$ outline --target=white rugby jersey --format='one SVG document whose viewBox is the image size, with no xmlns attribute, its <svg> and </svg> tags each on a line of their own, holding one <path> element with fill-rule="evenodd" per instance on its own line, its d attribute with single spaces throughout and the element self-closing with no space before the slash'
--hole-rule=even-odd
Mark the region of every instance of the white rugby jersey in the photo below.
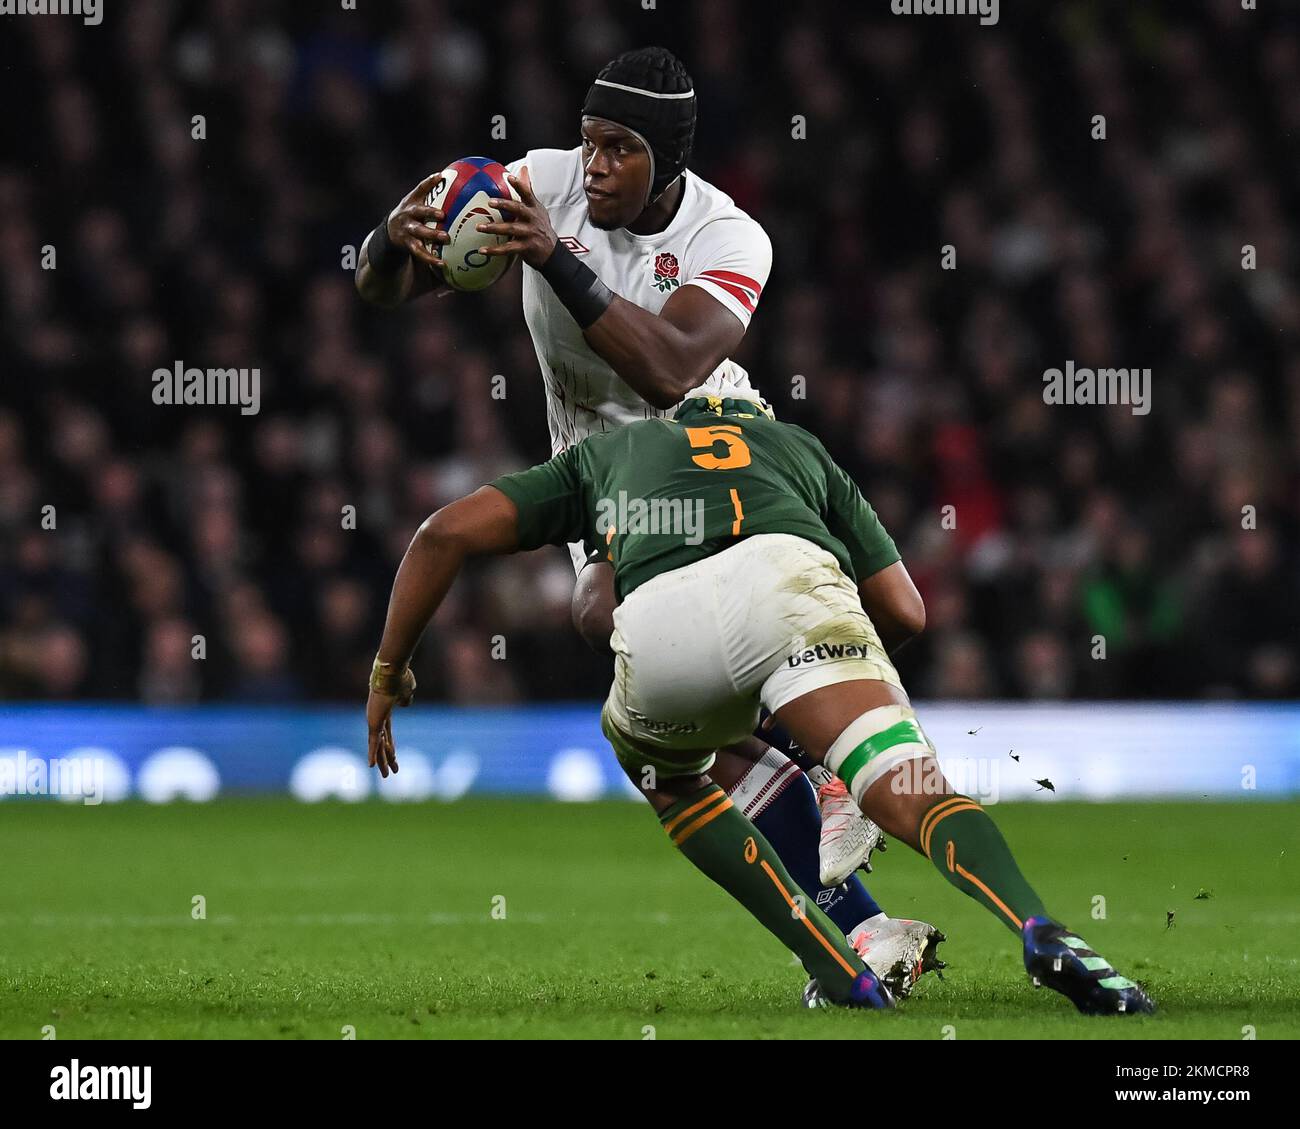
<svg viewBox="0 0 1300 1129">
<path fill-rule="evenodd" d="M 526 164 L 537 199 L 545 206 L 557 236 L 616 294 L 657 315 L 670 296 L 683 284 L 703 287 L 747 327 L 771 269 L 772 247 L 763 228 L 724 193 L 688 171 L 684 175 L 684 194 L 675 216 L 664 231 L 640 236 L 623 229 L 608 231 L 595 228 L 588 219 L 580 146 L 571 150 L 537 149 L 506 166 L 515 176 Z M 523 265 L 523 308 L 543 375 L 553 455 L 589 436 L 646 418 L 671 414 L 647 404 L 586 342 L 580 328 L 537 271 Z M 749 385 L 740 368 L 725 360 L 714 375 Z"/>
</svg>

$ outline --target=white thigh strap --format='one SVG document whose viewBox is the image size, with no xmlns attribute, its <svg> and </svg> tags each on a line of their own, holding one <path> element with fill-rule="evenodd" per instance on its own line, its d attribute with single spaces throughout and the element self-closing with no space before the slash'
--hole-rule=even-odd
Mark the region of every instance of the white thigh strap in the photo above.
<svg viewBox="0 0 1300 1129">
<path fill-rule="evenodd" d="M 860 805 L 868 788 L 896 765 L 904 761 L 930 755 L 933 751 L 916 719 L 914 710 L 906 706 L 888 705 L 870 710 L 851 722 L 831 746 L 825 758 L 825 765 L 842 779 Z"/>
</svg>

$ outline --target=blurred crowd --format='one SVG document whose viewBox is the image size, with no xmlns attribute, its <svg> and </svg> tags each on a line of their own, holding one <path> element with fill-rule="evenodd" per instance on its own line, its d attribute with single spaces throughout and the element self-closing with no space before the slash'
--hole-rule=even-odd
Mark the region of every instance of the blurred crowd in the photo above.
<svg viewBox="0 0 1300 1129">
<path fill-rule="evenodd" d="M 539 374 L 520 310 L 519 267 L 487 295 L 432 297 L 395 312 L 366 307 L 354 292 L 349 252 L 420 177 L 467 152 L 512 159 L 530 148 L 576 144 L 580 98 L 600 65 L 625 48 L 661 42 L 683 57 L 700 95 L 693 171 L 725 189 L 769 231 L 775 268 L 738 358 L 784 417 L 817 432 L 878 509 L 927 601 L 929 627 L 898 659 L 915 694 L 943 698 L 1286 698 L 1300 694 L 1300 31 L 1295 18 L 1243 11 L 1237 0 L 1161 5 L 1063 0 L 982 28 L 975 18 L 891 17 L 887 5 L 804 3 L 773 24 L 742 0 L 643 7 L 606 0 L 483 5 L 410 0 L 371 11 L 263 0 L 161 1 L 108 8 L 99 27 L 71 18 L 6 17 L 0 51 L 5 114 L 0 180 L 0 698 L 276 701 L 361 698 L 395 568 L 417 524 L 441 503 L 550 453 Z M 423 700 L 483 703 L 600 696 L 608 667 L 571 630 L 568 553 L 547 551 L 475 565 L 435 620 L 416 662 Z M 154 404 L 152 372 L 175 365 L 260 368 L 262 411 Z M 1043 371 L 1075 365 L 1151 368 L 1151 411 L 1044 403 Z"/>
</svg>

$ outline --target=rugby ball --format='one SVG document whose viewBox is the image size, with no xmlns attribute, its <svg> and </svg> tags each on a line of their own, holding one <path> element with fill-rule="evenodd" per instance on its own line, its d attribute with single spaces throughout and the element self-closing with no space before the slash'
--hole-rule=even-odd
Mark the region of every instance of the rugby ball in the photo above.
<svg viewBox="0 0 1300 1129">
<path fill-rule="evenodd" d="M 471 292 L 484 290 L 498 280 L 516 256 L 488 256 L 483 253 L 483 247 L 508 242 L 509 236 L 484 234 L 476 229 L 479 223 L 510 220 L 487 202 L 493 198 L 520 198 L 506 179 L 507 171 L 500 163 L 485 157 L 471 156 L 455 161 L 442 171 L 440 180 L 427 195 L 425 204 L 442 209 L 445 218 L 438 226 L 450 236 L 447 244 L 426 244 L 427 248 L 441 259 L 441 270 L 447 285 L 456 290 Z"/>
</svg>

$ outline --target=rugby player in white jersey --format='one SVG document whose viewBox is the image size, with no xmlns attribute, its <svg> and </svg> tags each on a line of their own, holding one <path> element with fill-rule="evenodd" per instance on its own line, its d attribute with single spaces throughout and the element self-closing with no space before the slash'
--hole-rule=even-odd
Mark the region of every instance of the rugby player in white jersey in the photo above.
<svg viewBox="0 0 1300 1129">
<path fill-rule="evenodd" d="M 602 69 L 583 102 L 580 146 L 566 150 L 539 148 L 507 166 L 520 201 L 494 200 L 505 219 L 478 229 L 509 238 L 485 254 L 516 254 L 524 261 L 523 308 L 545 384 L 553 455 L 591 435 L 674 410 L 688 392 L 709 382 L 748 389 L 748 375 L 729 359 L 743 339 L 771 269 L 771 244 L 763 228 L 722 192 L 686 169 L 695 131 L 695 93 L 684 66 L 665 48 L 644 48 L 620 56 Z M 943 935 L 924 922 L 888 918 L 855 874 L 880 839 L 838 779 L 803 758 L 817 786 L 797 767 L 798 747 L 783 752 L 755 738 L 719 752 L 711 775 L 771 842 L 792 875 L 898 994 L 906 996 L 923 969 L 937 965 L 933 952 Z M 446 242 L 442 211 L 424 202 L 438 174 L 419 183 L 364 242 L 356 277 L 357 289 L 368 302 L 391 307 L 433 290 L 441 281 L 437 257 L 425 245 Z M 592 647 L 608 652 L 615 602 L 613 575 L 603 547 L 570 545 L 578 578 L 573 601 L 575 626 Z M 922 627 L 925 609 L 906 574 L 887 571 L 863 587 L 862 598 L 887 643 L 900 644 Z"/>
</svg>

